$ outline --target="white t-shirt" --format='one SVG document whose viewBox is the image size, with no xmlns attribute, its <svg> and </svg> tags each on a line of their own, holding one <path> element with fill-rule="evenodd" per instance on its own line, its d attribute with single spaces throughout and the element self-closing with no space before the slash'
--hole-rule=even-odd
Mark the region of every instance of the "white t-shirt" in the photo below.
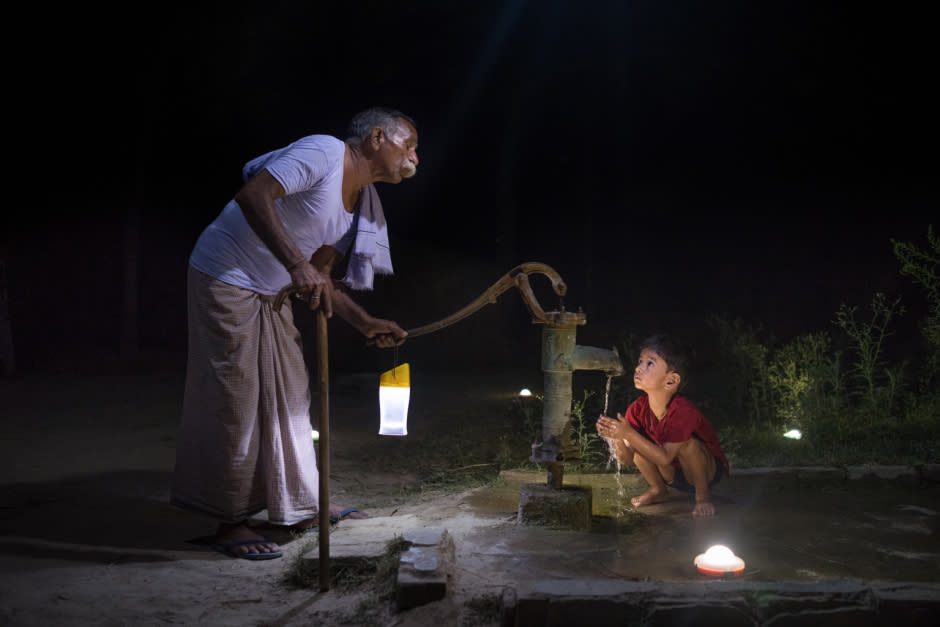
<svg viewBox="0 0 940 627">
<path fill-rule="evenodd" d="M 345 254 L 354 236 L 353 214 L 345 210 L 342 199 L 342 184 L 345 143 L 335 137 L 324 135 L 312 135 L 252 160 L 244 166 L 243 174 L 245 181 L 266 168 L 284 188 L 286 195 L 274 202 L 285 229 L 307 259 L 323 245 L 330 245 Z M 233 198 L 224 208 L 220 214 L 200 235 L 188 261 L 196 269 L 226 283 L 270 295 L 276 294 L 291 282 L 288 272 L 248 224 L 240 207 Z"/>
</svg>

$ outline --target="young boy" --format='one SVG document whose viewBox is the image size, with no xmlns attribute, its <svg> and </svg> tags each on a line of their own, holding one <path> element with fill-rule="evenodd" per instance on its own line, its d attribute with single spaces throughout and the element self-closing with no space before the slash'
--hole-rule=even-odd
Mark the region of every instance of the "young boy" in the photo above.
<svg viewBox="0 0 940 627">
<path fill-rule="evenodd" d="M 628 407 L 625 416 L 618 413 L 616 419 L 601 414 L 597 423 L 597 432 L 613 444 L 618 461 L 625 467 L 634 462 L 650 487 L 646 492 L 630 500 L 637 507 L 667 501 L 667 486 L 695 494 L 695 506 L 692 511 L 693 516 L 714 516 L 715 509 L 711 501 L 709 488 L 717 483 L 723 474 L 729 474 L 729 466 L 713 427 L 693 403 L 679 394 L 688 365 L 688 354 L 673 337 L 655 334 L 643 343 L 634 375 L 635 388 L 647 392 Z"/>
</svg>

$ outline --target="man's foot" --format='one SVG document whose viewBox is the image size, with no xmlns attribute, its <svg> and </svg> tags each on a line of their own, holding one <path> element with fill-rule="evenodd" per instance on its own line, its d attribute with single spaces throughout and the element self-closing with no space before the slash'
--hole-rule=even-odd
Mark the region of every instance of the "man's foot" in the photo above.
<svg viewBox="0 0 940 627">
<path fill-rule="evenodd" d="M 631 499 L 631 503 L 636 507 L 640 507 L 653 504 L 664 502 L 668 500 L 668 494 L 666 490 L 658 490 L 654 488 L 651 488 L 644 493 Z"/>
<path fill-rule="evenodd" d="M 715 515 L 715 510 L 714 505 L 710 502 L 697 502 L 695 506 L 692 511 L 692 515 L 698 517 L 711 517 Z"/>
<path fill-rule="evenodd" d="M 283 554 L 278 544 L 254 532 L 246 523 L 228 524 L 219 524 L 215 539 L 211 545 L 213 549 L 231 556 L 251 560 L 271 559 L 281 557 Z"/>
</svg>

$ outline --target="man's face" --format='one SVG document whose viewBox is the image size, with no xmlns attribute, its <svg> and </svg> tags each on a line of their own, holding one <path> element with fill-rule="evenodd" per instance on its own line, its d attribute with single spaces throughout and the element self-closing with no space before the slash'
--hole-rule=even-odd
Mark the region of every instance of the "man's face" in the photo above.
<svg viewBox="0 0 940 627">
<path fill-rule="evenodd" d="M 418 158 L 416 151 L 418 138 L 416 129 L 404 119 L 398 119 L 399 123 L 393 133 L 386 136 L 386 141 L 383 148 L 388 151 L 387 163 L 394 182 L 399 182 L 404 179 L 413 177 L 416 173 Z"/>
</svg>

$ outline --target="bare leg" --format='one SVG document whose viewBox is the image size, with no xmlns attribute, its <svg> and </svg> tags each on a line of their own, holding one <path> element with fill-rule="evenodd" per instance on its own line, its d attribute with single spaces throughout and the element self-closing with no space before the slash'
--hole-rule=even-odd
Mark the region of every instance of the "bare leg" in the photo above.
<svg viewBox="0 0 940 627">
<path fill-rule="evenodd" d="M 692 512 L 693 516 L 711 517 L 716 513 L 710 497 L 709 481 L 714 477 L 717 463 L 714 457 L 704 444 L 697 439 L 693 439 L 679 451 L 678 457 L 681 468 L 688 481 L 694 486 L 696 503 Z"/>
<path fill-rule="evenodd" d="M 659 467 L 642 456 L 635 453 L 634 458 L 637 467 L 650 486 L 648 490 L 642 494 L 631 499 L 631 503 L 636 507 L 640 507 L 651 504 L 664 502 L 669 499 L 664 478 L 664 473 L 670 480 L 674 475 L 674 469 L 670 466 L 666 468 Z"/>
</svg>

